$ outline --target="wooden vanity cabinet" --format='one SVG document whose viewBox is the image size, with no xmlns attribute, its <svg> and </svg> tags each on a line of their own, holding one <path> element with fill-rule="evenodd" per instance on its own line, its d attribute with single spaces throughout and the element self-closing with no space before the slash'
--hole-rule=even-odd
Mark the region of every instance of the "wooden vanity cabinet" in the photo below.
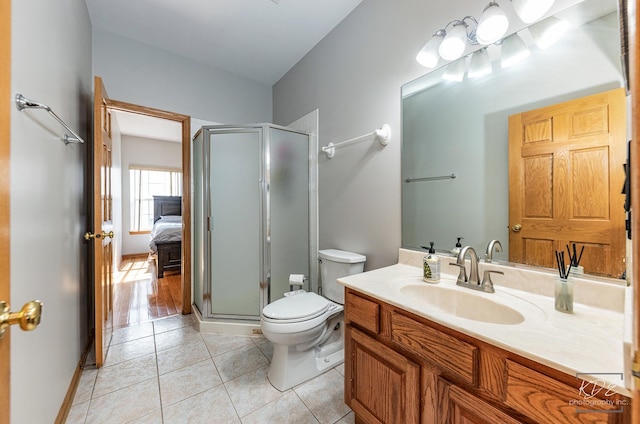
<svg viewBox="0 0 640 424">
<path fill-rule="evenodd" d="M 630 422 L 630 400 L 622 395 L 608 393 L 605 388 L 596 394 L 599 398 L 613 403 L 607 412 L 576 412 L 576 406 L 570 401 L 581 399 L 579 391 L 582 382 L 574 376 L 567 375 L 458 332 L 351 289 L 346 289 L 345 312 L 345 401 L 356 414 L 356 423 L 377 424 L 534 424 L 567 424 L 596 423 L 621 424 Z M 626 404 L 622 413 L 618 412 L 621 404 Z"/>
</svg>

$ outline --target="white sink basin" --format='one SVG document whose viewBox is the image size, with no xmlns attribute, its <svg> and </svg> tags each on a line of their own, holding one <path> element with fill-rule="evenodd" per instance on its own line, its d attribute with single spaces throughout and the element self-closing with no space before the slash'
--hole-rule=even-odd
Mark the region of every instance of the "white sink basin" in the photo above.
<svg viewBox="0 0 640 424">
<path fill-rule="evenodd" d="M 435 309 L 435 310 L 466 319 L 488 323 L 507 325 L 514 325 L 522 323 L 525 319 L 523 315 L 515 309 L 490 299 L 486 296 L 482 296 L 469 289 L 462 288 L 458 289 L 440 285 L 433 285 L 425 283 L 403 285 L 399 290 L 400 294 L 405 297 L 409 304 Z"/>
</svg>

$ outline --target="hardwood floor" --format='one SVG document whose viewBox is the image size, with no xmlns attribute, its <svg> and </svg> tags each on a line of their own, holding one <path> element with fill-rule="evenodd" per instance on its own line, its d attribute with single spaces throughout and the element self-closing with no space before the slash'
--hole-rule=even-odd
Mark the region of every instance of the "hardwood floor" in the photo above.
<svg viewBox="0 0 640 424">
<path fill-rule="evenodd" d="M 181 277 L 179 272 L 171 273 L 165 272 L 164 277 L 159 279 L 157 277 L 155 261 L 151 258 L 141 257 L 142 258 L 124 259 L 119 271 L 114 274 L 114 328 L 152 320 L 181 313 L 182 305 L 180 283 Z"/>
</svg>

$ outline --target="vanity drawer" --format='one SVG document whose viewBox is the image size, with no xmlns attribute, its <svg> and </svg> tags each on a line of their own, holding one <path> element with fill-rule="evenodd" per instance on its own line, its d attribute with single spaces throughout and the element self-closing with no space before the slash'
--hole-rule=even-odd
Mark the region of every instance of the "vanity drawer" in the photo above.
<svg viewBox="0 0 640 424">
<path fill-rule="evenodd" d="M 477 387 L 478 363 L 478 348 L 474 346 L 394 311 L 391 315 L 391 339 L 394 344 L 423 358 L 432 364 L 446 371 L 449 376 L 456 377 L 461 381 Z"/>
<path fill-rule="evenodd" d="M 345 317 L 346 323 L 355 324 L 362 328 L 372 332 L 378 335 L 380 328 L 380 305 L 377 303 L 356 295 L 347 290 L 345 302 Z"/>
<path fill-rule="evenodd" d="M 598 402 L 593 406 L 576 406 L 575 401 L 584 400 L 584 395 L 580 395 L 578 388 L 571 387 L 543 374 L 511 361 L 507 360 L 507 373 L 506 404 L 523 415 L 533 418 L 536 422 L 552 424 L 563 423 L 599 423 L 616 422 L 618 414 L 612 412 L 622 407 L 613 405 L 607 405 L 602 402 Z M 611 412 L 577 412 L 577 408 L 585 410 L 591 409 L 606 410 Z M 615 402 L 618 396 L 611 396 L 611 400 Z"/>
</svg>

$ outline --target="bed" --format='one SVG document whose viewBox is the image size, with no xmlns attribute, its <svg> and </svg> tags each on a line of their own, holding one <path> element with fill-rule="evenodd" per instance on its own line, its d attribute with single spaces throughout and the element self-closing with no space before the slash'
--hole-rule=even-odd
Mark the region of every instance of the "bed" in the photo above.
<svg viewBox="0 0 640 424">
<path fill-rule="evenodd" d="M 161 279 L 166 271 L 180 271 L 182 260 L 181 255 L 182 223 L 181 210 L 182 198 L 179 196 L 154 196 L 154 224 L 151 234 L 150 249 L 157 257 L 157 277 Z"/>
</svg>

